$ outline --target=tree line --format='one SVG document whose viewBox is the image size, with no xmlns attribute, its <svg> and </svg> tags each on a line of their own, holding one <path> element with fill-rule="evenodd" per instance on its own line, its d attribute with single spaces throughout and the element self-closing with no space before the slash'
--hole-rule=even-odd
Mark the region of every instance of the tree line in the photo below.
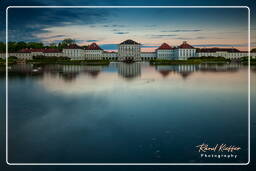
<svg viewBox="0 0 256 171">
<path fill-rule="evenodd" d="M 74 39 L 68 38 L 58 43 L 52 43 L 48 45 L 45 45 L 41 42 L 26 42 L 22 41 L 16 42 L 8 42 L 8 51 L 11 52 L 16 52 L 22 49 L 29 48 L 37 49 L 46 48 L 52 48 L 61 50 L 66 47 L 70 45 L 70 44 L 74 44 L 77 42 Z M 2 53 L 6 51 L 6 44 L 4 42 L 0 42 L 0 53 Z M 82 47 L 86 47 L 88 46 L 84 46 Z"/>
</svg>

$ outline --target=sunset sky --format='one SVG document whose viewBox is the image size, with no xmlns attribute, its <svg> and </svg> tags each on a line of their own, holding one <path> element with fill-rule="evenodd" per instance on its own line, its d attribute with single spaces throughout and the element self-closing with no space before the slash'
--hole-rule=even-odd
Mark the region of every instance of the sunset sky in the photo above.
<svg viewBox="0 0 256 171">
<path fill-rule="evenodd" d="M 248 18 L 248 8 L 206 8 L 208 9 L 196 8 L 191 9 L 185 8 L 141 8 L 137 9 L 133 8 L 112 8 L 108 9 L 104 8 L 91 9 L 85 8 L 71 8 L 67 9 L 53 8 L 52 9 L 46 8 L 31 9 L 27 8 L 11 8 L 8 10 L 9 34 L 9 41 L 39 41 L 48 44 L 53 42 L 57 43 L 66 38 L 71 38 L 76 40 L 77 44 L 82 45 L 87 45 L 93 42 L 97 42 L 104 50 L 116 50 L 118 44 L 127 39 L 132 39 L 142 44 L 142 51 L 152 51 L 164 42 L 174 46 L 180 45 L 185 39 L 190 44 L 196 47 L 234 47 L 243 50 L 247 50 Z M 253 22 L 251 32 L 255 35 L 256 28 Z M 251 46 L 255 47 L 255 42 L 253 39 Z M 4 35 L 2 31 L 1 35 Z"/>
</svg>

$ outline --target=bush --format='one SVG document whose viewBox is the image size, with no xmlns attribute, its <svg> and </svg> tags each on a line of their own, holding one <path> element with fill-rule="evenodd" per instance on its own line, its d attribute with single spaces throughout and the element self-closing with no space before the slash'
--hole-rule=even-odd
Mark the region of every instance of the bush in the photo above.
<svg viewBox="0 0 256 171">
<path fill-rule="evenodd" d="M 15 60 L 19 59 L 15 56 L 12 56 L 8 57 L 8 60 Z"/>
<path fill-rule="evenodd" d="M 70 60 L 70 58 L 68 57 L 63 57 L 49 56 L 45 56 L 39 55 L 37 56 L 33 56 L 32 59 L 41 60 L 48 60 L 52 61 L 65 60 Z"/>
</svg>

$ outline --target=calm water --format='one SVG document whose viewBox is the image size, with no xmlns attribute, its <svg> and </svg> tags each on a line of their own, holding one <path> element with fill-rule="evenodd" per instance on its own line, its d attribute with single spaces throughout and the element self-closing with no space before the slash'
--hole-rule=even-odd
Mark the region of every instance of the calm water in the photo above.
<svg viewBox="0 0 256 171">
<path fill-rule="evenodd" d="M 229 65 L 201 65 L 151 66 L 146 63 L 135 63 L 131 64 L 117 63 L 112 63 L 108 66 L 91 66 L 49 65 L 43 66 L 21 65 L 13 66 L 9 71 L 9 163 L 62 163 L 66 162 L 73 163 L 111 163 L 115 162 L 124 163 L 152 163 L 223 162 L 247 162 L 248 117 L 247 100 L 247 67 L 235 64 Z M 201 158 L 196 146 L 203 143 L 213 145 L 222 143 L 239 146 L 243 149 L 236 153 L 237 159 L 217 159 Z M 1 77 L 1 86 L 5 83 L 4 77 Z M 255 68 L 251 75 L 255 77 Z"/>
</svg>

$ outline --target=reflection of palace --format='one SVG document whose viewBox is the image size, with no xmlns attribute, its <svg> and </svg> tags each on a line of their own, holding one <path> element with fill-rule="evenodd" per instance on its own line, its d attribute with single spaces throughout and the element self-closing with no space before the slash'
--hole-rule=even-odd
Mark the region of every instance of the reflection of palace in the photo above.
<svg viewBox="0 0 256 171">
<path fill-rule="evenodd" d="M 24 76 L 31 76 L 35 75 L 39 76 L 45 74 L 50 74 L 53 76 L 58 76 L 68 81 L 74 80 L 77 76 L 83 73 L 88 75 L 94 78 L 98 76 L 101 72 L 110 72 L 117 73 L 122 77 L 128 79 L 139 77 L 141 74 L 142 67 L 146 64 L 138 62 L 132 63 L 123 63 L 115 62 L 117 63 L 112 63 L 108 66 L 102 66 L 98 65 L 96 66 L 74 65 L 17 65 L 9 66 L 8 72 L 10 77 L 17 75 Z M 171 73 L 175 74 L 180 74 L 184 79 L 192 73 L 197 71 L 204 72 L 235 72 L 244 66 L 236 63 L 232 63 L 228 65 L 212 64 L 188 65 L 163 65 L 155 66 L 155 69 L 164 77 L 168 76 Z M 4 68 L 1 73 L 5 73 L 5 68 Z M 252 70 L 255 71 L 255 67 L 252 66 Z"/>
<path fill-rule="evenodd" d="M 141 75 L 141 63 L 133 63 L 129 64 L 125 63 L 117 63 L 118 74 L 125 78 L 133 78 L 137 77 Z"/>
<path fill-rule="evenodd" d="M 118 52 L 111 51 L 113 52 L 104 51 L 100 46 L 95 43 L 90 44 L 88 47 L 84 48 L 79 46 L 75 44 L 70 45 L 61 50 L 55 49 L 23 49 L 17 52 L 7 54 L 10 56 L 15 56 L 21 59 L 31 59 L 35 56 L 56 57 L 68 57 L 74 60 L 97 60 L 108 59 L 112 60 L 125 61 L 129 60 L 136 61 L 156 59 L 184 60 L 186 60 L 191 57 L 206 57 L 204 56 L 218 57 L 220 56 L 229 59 L 237 59 L 243 57 L 248 56 L 248 52 L 244 52 L 234 48 L 196 48 L 189 44 L 185 41 L 178 46 L 171 46 L 166 43 L 164 43 L 157 48 L 154 52 L 141 52 L 142 45 L 132 40 L 129 39 L 118 44 Z M 5 58 L 6 53 L 0 53 L 0 58 Z M 251 57 L 256 57 L 256 53 L 251 52 Z"/>
<path fill-rule="evenodd" d="M 156 66 L 156 70 L 164 77 L 168 76 L 170 72 L 181 74 L 181 76 L 185 78 L 192 73 L 197 71 L 204 72 L 235 72 L 239 70 L 239 69 L 243 66 L 237 63 L 232 63 L 228 65 L 214 64 L 209 64 L 191 65 L 165 65 L 167 66 L 162 65 Z"/>
<path fill-rule="evenodd" d="M 163 65 L 159 65 L 161 66 L 156 66 L 156 70 L 158 70 L 164 78 L 165 77 L 166 77 L 170 72 L 177 73 L 181 74 L 184 78 L 188 76 L 189 74 L 198 70 L 199 70 L 199 66 L 197 65 L 165 65 L 167 66 Z"/>
</svg>

